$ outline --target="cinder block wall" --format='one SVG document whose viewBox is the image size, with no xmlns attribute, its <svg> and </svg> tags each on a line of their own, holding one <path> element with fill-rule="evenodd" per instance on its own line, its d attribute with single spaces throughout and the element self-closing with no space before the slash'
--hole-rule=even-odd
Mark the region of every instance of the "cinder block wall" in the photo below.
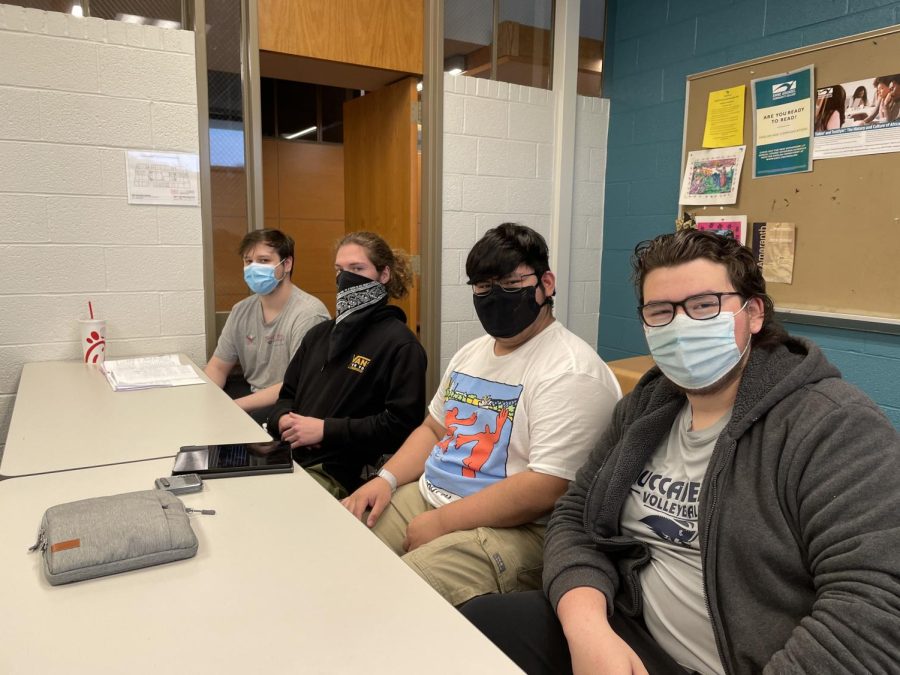
<svg viewBox="0 0 900 675">
<path fill-rule="evenodd" d="M 203 364 L 205 359 L 200 208 L 127 205 L 125 149 L 152 149 L 198 152 L 198 136 L 193 33 L 0 5 L 0 318 L 0 451 L 5 441 L 23 363 L 36 361 L 79 358 L 77 318 L 87 318 L 89 299 L 97 315 L 108 320 L 107 357 L 182 351 Z"/>
<path fill-rule="evenodd" d="M 635 311 L 635 296 L 628 279 L 630 254 L 637 242 L 674 229 L 674 215 L 678 200 L 686 75 L 721 66 L 900 23 L 900 2 L 797 0 L 743 0 L 732 2 L 685 2 L 681 0 L 609 0 L 604 89 L 611 106 L 599 331 L 599 352 L 607 360 L 648 352 Z M 898 428 L 900 417 L 900 337 L 853 331 L 789 324 L 788 331 L 814 339 L 847 379 L 861 388 L 878 403 Z M 890 71 L 897 62 L 895 54 L 884 53 L 884 67 Z"/>
<path fill-rule="evenodd" d="M 603 229 L 602 216 L 605 192 L 606 154 L 609 113 L 609 100 L 578 96 L 577 103 L 575 137 L 575 157 L 572 213 L 568 327 L 593 347 L 597 346 Z"/>
<path fill-rule="evenodd" d="M 475 315 L 465 269 L 465 259 L 473 244 L 490 228 L 509 220 L 533 227 L 550 241 L 552 228 L 555 101 L 552 91 L 470 77 L 445 75 L 444 95 L 441 365 L 442 373 L 454 353 L 467 342 L 485 333 Z M 608 105 L 600 99 L 578 97 L 574 186 L 572 226 L 569 288 L 558 290 L 569 297 L 568 327 L 591 345 L 596 346 L 602 231 L 602 211 Z"/>
</svg>

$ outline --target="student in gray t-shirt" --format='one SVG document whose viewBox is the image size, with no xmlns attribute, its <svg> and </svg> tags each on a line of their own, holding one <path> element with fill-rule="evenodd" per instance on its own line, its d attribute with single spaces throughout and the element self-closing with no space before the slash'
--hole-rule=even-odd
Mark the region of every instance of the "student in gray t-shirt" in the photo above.
<svg viewBox="0 0 900 675">
<path fill-rule="evenodd" d="M 205 370 L 212 381 L 224 388 L 240 407 L 259 421 L 265 420 L 278 395 L 286 368 L 306 332 L 315 325 L 331 317 L 321 301 L 292 284 L 291 279 L 294 257 L 294 241 L 279 230 L 268 229 L 249 232 L 242 240 L 239 249 L 244 265 L 244 278 L 253 295 L 239 302 L 233 307 L 224 327 L 216 349 Z M 229 377 L 236 363 L 240 363 L 243 378 Z"/>
<path fill-rule="evenodd" d="M 543 553 L 543 591 L 476 597 L 461 610 L 527 673 L 701 673 L 705 675 L 756 675 L 760 673 L 851 673 L 896 672 L 900 657 L 900 495 L 895 482 L 900 470 L 900 435 L 877 405 L 842 377 L 813 342 L 787 334 L 774 316 L 774 306 L 753 252 L 734 239 L 688 228 L 638 244 L 632 260 L 639 315 L 655 366 L 616 407 L 607 431 L 556 505 L 546 529 Z"/>
</svg>

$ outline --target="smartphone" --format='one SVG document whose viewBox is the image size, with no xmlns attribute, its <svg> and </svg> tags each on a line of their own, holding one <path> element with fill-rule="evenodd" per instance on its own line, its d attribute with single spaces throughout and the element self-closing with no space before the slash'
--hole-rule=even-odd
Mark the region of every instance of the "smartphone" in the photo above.
<svg viewBox="0 0 900 675">
<path fill-rule="evenodd" d="M 161 489 L 169 491 L 175 494 L 182 494 L 202 491 L 203 485 L 201 478 L 194 473 L 180 475 L 164 477 L 159 478 L 155 480 L 155 485 L 157 489 Z"/>
</svg>

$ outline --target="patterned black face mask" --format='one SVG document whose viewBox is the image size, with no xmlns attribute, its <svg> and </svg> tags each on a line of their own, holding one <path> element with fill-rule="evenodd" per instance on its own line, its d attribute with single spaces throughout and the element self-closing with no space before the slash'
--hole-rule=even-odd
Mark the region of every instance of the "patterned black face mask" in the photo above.
<svg viewBox="0 0 900 675">
<path fill-rule="evenodd" d="M 336 320 L 339 324 L 347 315 L 374 305 L 387 296 L 386 287 L 379 282 L 345 270 L 339 273 L 336 280 L 338 292 L 336 307 Z"/>
<path fill-rule="evenodd" d="M 336 282 L 338 288 L 335 323 L 329 340 L 328 361 L 336 358 L 352 345 L 360 331 L 367 326 L 371 315 L 387 304 L 387 291 L 385 286 L 379 282 L 348 271 L 341 271 L 337 276 Z"/>
</svg>

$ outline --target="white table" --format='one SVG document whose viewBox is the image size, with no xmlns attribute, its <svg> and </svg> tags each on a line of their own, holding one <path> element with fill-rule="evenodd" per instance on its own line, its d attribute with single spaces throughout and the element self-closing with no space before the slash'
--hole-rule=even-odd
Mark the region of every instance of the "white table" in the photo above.
<svg viewBox="0 0 900 675">
<path fill-rule="evenodd" d="M 2 475 L 20 475 L 176 455 L 181 446 L 219 443 L 269 441 L 268 434 L 195 366 L 206 382 L 200 385 L 130 391 L 114 392 L 96 367 L 78 361 L 28 363 L 23 370 L 0 469 Z M 187 356 L 181 355 L 182 362 L 191 363 Z"/>
<path fill-rule="evenodd" d="M 154 477 L 167 474 L 171 463 L 167 459 L 0 480 L 0 567 L 3 571 L 2 610 L 0 614 L 0 672 L 5 674 L 158 673 L 512 673 L 521 671 L 458 613 L 301 470 L 288 474 L 208 480 L 203 492 L 182 496 L 187 506 L 217 509 L 217 516 L 191 516 L 200 547 L 196 558 L 53 588 L 44 580 L 39 553 L 25 553 L 34 540 L 43 511 L 54 503 L 151 487 Z"/>
</svg>

